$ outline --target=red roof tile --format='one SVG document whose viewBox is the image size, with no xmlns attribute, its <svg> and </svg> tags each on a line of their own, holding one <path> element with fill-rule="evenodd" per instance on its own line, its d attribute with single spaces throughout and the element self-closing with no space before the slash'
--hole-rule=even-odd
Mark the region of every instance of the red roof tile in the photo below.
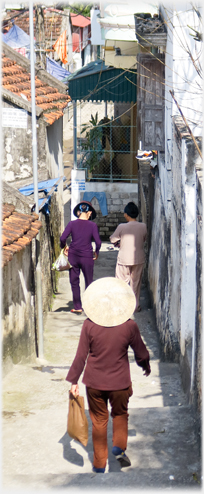
<svg viewBox="0 0 204 494">
<path fill-rule="evenodd" d="M 62 21 L 65 18 L 62 15 L 62 11 L 55 11 L 51 11 L 47 8 L 43 9 L 44 17 L 44 26 L 45 32 L 46 48 L 51 47 L 54 41 L 59 37 L 61 33 Z M 9 30 L 13 26 L 11 19 L 13 19 L 14 23 L 29 35 L 29 11 L 23 12 L 19 15 L 20 11 L 10 10 L 6 15 L 3 20 L 2 27 L 6 26 L 6 30 Z M 33 14 L 34 36 L 36 36 L 35 8 Z"/>
<path fill-rule="evenodd" d="M 2 267 L 8 264 L 8 263 L 12 258 L 15 253 L 20 251 L 26 247 L 39 232 L 40 228 L 42 227 L 42 223 L 38 219 L 39 216 L 36 213 L 28 214 L 19 213 L 15 211 L 15 206 L 7 204 L 3 204 L 2 207 Z"/>
<path fill-rule="evenodd" d="M 45 119 L 48 124 L 51 124 L 63 115 L 63 110 L 71 99 L 69 95 L 61 93 L 54 86 L 54 88 L 42 81 L 36 76 L 35 79 L 35 83 L 36 105 L 46 111 Z M 27 100 L 31 101 L 31 92 L 30 73 L 24 68 L 19 65 L 13 60 L 11 60 L 3 54 L 2 57 L 2 87 L 21 97 L 22 95 L 26 96 Z M 48 117 L 50 113 L 50 119 Z"/>
</svg>

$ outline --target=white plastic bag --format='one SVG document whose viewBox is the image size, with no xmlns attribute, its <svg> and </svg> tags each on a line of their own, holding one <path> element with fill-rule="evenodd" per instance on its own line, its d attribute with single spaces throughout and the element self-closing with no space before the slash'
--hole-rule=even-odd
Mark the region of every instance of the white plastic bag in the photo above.
<svg viewBox="0 0 204 494">
<path fill-rule="evenodd" d="M 58 258 L 56 260 L 52 265 L 52 270 L 62 271 L 71 269 L 71 264 L 69 263 L 67 255 L 65 255 L 64 250 L 65 249 L 62 249 L 60 254 Z"/>
</svg>

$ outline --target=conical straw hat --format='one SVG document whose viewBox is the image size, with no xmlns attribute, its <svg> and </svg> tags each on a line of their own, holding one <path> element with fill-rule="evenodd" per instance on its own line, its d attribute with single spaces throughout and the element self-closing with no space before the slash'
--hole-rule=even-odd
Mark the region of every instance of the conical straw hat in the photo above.
<svg viewBox="0 0 204 494">
<path fill-rule="evenodd" d="M 134 293 L 128 284 L 122 280 L 112 277 L 104 277 L 92 282 L 85 291 L 82 297 L 82 305 L 86 315 L 90 319 L 95 323 L 99 325 L 109 327 L 119 325 L 127 321 L 132 315 L 136 306 L 136 298 Z"/>
</svg>

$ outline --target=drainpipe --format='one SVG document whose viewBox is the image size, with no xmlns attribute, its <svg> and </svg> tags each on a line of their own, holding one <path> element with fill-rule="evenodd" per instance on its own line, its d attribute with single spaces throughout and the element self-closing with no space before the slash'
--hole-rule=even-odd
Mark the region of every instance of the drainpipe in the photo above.
<svg viewBox="0 0 204 494">
<path fill-rule="evenodd" d="M 37 155 L 37 144 L 36 121 L 36 115 L 35 92 L 35 72 L 34 49 L 34 40 L 33 17 L 33 4 L 32 0 L 29 4 L 29 16 L 30 38 L 30 55 L 31 77 L 31 94 L 32 116 L 32 145 L 33 167 L 34 196 L 35 206 L 35 212 L 39 215 L 38 196 L 38 178 Z M 40 258 L 40 233 L 36 237 L 36 287 L 37 295 L 38 317 L 38 357 L 43 358 L 43 320 L 42 297 L 42 280 Z"/>
</svg>

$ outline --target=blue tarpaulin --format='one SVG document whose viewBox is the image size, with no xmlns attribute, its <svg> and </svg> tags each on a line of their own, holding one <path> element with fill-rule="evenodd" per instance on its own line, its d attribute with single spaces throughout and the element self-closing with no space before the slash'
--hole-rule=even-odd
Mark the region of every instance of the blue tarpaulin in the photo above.
<svg viewBox="0 0 204 494">
<path fill-rule="evenodd" d="M 63 68 L 60 64 L 53 60 L 48 57 L 46 57 L 46 68 L 47 72 L 56 78 L 61 81 L 63 79 L 69 76 L 71 74 L 67 70 Z"/>
<path fill-rule="evenodd" d="M 56 183 L 59 179 L 59 176 L 58 178 L 52 179 L 51 179 L 44 181 L 38 182 L 38 192 L 41 191 L 43 191 L 46 195 Z M 33 194 L 34 192 L 34 185 L 33 183 L 29 185 L 18 189 L 21 193 L 27 196 Z"/>
<path fill-rule="evenodd" d="M 14 24 L 10 30 L 7 33 L 3 34 L 2 32 L 2 41 L 4 42 L 13 48 L 18 48 L 25 47 L 29 49 L 30 45 L 30 37 L 20 28 L 16 25 Z"/>
<path fill-rule="evenodd" d="M 41 198 L 40 197 L 38 201 L 39 211 L 41 208 L 42 203 L 44 203 L 42 208 L 46 214 L 49 214 L 49 207 L 48 207 L 50 202 L 51 196 L 49 193 L 54 186 L 56 185 L 56 186 L 53 191 L 53 192 L 57 190 L 57 185 L 58 187 L 59 183 L 64 177 L 58 177 L 54 179 L 45 180 L 45 181 L 38 182 L 38 192 L 44 192 L 45 196 L 45 197 Z M 18 189 L 20 193 L 21 193 L 26 196 L 28 196 L 32 194 L 34 194 L 34 183 L 33 183 Z"/>
</svg>

